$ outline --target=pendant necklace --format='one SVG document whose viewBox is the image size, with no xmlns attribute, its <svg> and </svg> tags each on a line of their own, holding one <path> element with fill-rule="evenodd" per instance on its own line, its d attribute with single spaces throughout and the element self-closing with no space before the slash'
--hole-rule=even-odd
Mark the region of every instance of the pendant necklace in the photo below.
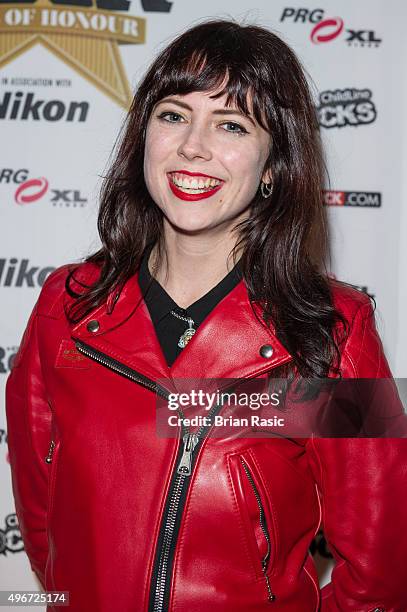
<svg viewBox="0 0 407 612">
<path fill-rule="evenodd" d="M 186 346 L 196 331 L 194 327 L 194 322 L 192 318 L 188 317 L 184 317 L 180 315 L 173 310 L 170 310 L 171 314 L 177 318 L 184 321 L 188 323 L 188 327 L 180 337 L 178 341 L 178 347 L 183 348 Z"/>
</svg>

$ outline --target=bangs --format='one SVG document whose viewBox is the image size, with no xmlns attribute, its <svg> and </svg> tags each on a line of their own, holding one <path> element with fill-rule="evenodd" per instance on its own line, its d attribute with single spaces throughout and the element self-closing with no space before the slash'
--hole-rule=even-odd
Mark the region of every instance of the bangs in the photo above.
<svg viewBox="0 0 407 612">
<path fill-rule="evenodd" d="M 244 58 L 248 54 L 240 54 L 236 48 L 232 51 L 224 40 L 214 47 L 207 39 L 205 46 L 197 49 L 197 41 L 190 42 L 193 48 L 174 46 L 162 66 L 161 74 L 157 75 L 152 90 L 152 105 L 156 104 L 161 99 L 170 95 L 184 95 L 198 91 L 207 92 L 214 91 L 218 92 L 209 97 L 216 99 L 226 94 L 226 106 L 238 108 L 240 112 L 249 117 L 254 117 L 260 126 L 267 131 L 272 131 L 264 118 L 268 116 L 267 109 L 267 96 L 265 92 L 260 92 L 254 84 L 258 81 L 251 65 L 245 62 Z"/>
</svg>

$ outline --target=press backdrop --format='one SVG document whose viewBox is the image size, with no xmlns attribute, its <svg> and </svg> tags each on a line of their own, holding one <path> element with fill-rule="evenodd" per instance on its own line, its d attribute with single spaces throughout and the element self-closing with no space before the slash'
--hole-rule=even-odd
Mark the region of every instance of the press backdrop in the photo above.
<svg viewBox="0 0 407 612">
<path fill-rule="evenodd" d="M 231 17 L 270 28 L 294 48 L 309 73 L 327 156 L 330 181 L 325 194 L 331 228 L 333 274 L 360 287 L 376 298 L 378 325 L 393 372 L 400 377 L 407 375 L 407 327 L 405 313 L 407 286 L 405 272 L 407 214 L 405 204 L 407 183 L 404 177 L 406 132 L 405 106 L 407 76 L 405 71 L 407 6 L 402 0 L 377 0 L 301 2 L 257 0 L 255 9 L 251 0 L 207 0 L 203 3 L 186 0 L 100 0 L 87 7 L 87 0 L 43 0 L 8 3 L 0 0 L 0 304 L 0 386 L 2 391 L 31 309 L 47 276 L 56 266 L 82 258 L 99 247 L 96 225 L 100 180 L 136 84 L 152 59 L 176 34 L 208 17 Z M 23 548 L 14 509 L 7 451 L 7 437 L 3 392 L 0 403 L 0 589 L 38 589 Z M 329 556 L 320 535 L 314 546 L 320 561 Z M 330 567 L 321 577 L 322 584 L 328 580 Z"/>
</svg>

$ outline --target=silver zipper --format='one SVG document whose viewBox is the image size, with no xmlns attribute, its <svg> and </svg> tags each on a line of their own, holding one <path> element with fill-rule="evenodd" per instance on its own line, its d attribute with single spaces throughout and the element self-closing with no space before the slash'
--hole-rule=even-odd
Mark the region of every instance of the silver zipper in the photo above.
<svg viewBox="0 0 407 612">
<path fill-rule="evenodd" d="M 261 528 L 267 543 L 267 550 L 261 562 L 262 569 L 266 583 L 266 587 L 268 596 L 268 601 L 272 602 L 276 599 L 276 595 L 272 591 L 267 571 L 269 563 L 271 550 L 271 541 L 267 525 L 263 504 L 258 490 L 248 466 L 243 457 L 240 457 L 241 462 L 248 479 L 252 487 L 259 509 L 259 519 Z"/>
<path fill-rule="evenodd" d="M 188 427 L 183 426 L 186 433 L 183 437 L 183 450 L 182 455 L 177 467 L 174 484 L 171 495 L 168 510 L 164 524 L 164 535 L 158 568 L 153 604 L 153 612 L 164 612 L 165 587 L 168 569 L 169 555 L 176 525 L 176 519 L 182 492 L 187 477 L 191 476 L 192 470 L 192 466 L 193 454 L 197 444 L 207 436 L 212 425 L 206 425 L 199 428 L 195 433 L 191 433 Z M 222 406 L 222 404 L 216 404 L 208 413 L 207 417 L 210 421 L 212 417 Z"/>
<path fill-rule="evenodd" d="M 192 454 L 196 446 L 199 441 L 199 437 L 195 434 L 188 433 L 183 436 L 184 449 L 183 447 L 183 454 L 179 463 L 177 471 L 178 474 L 187 475 L 191 475 L 192 459 Z"/>
<path fill-rule="evenodd" d="M 56 445 L 54 441 L 55 440 L 51 440 L 47 456 L 45 458 L 45 462 L 49 464 L 52 462 L 53 453 Z"/>
<path fill-rule="evenodd" d="M 162 397 L 168 400 L 169 398 L 169 392 L 158 384 L 143 376 L 124 364 L 112 358 L 106 356 L 98 350 L 87 345 L 79 340 L 75 340 L 76 348 L 82 353 L 105 366 L 151 390 L 152 390 Z"/>
</svg>

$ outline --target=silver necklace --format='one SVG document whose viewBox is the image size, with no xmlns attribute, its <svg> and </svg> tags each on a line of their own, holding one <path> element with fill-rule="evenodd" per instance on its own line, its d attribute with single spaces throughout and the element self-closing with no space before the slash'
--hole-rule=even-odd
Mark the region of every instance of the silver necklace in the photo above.
<svg viewBox="0 0 407 612">
<path fill-rule="evenodd" d="M 195 324 L 192 318 L 188 317 L 184 317 L 180 315 L 173 310 L 171 310 L 170 313 L 177 318 L 184 321 L 188 323 L 188 327 L 180 337 L 178 341 L 178 347 L 183 348 L 186 346 L 196 331 L 194 327 Z"/>
</svg>

